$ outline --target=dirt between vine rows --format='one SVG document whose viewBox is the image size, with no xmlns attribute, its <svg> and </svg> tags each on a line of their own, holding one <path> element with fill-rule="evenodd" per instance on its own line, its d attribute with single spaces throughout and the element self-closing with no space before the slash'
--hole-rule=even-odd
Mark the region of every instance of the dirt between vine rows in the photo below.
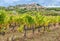
<svg viewBox="0 0 60 41">
<path fill-rule="evenodd" d="M 32 31 L 28 31 L 27 33 L 27 37 L 25 38 L 23 37 L 24 33 L 16 32 L 12 33 L 14 32 L 12 32 L 8 34 L 3 35 L 5 36 L 0 35 L 0 41 L 11 41 L 11 38 L 14 34 L 14 38 L 17 37 L 17 39 L 13 41 L 60 41 L 60 26 L 55 26 L 57 27 L 52 26 L 51 28 L 50 26 L 50 31 L 44 31 L 43 33 L 43 28 L 42 28 L 40 33 L 39 34 L 37 30 L 36 29 L 34 34 L 33 36 Z"/>
</svg>

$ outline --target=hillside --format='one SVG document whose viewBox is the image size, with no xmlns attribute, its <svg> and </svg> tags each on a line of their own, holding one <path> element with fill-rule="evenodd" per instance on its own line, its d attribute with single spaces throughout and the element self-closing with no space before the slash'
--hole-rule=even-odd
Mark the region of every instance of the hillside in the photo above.
<svg viewBox="0 0 60 41">
<path fill-rule="evenodd" d="M 27 10 L 31 10 L 40 11 L 40 9 L 44 9 L 44 7 L 39 5 L 39 4 L 34 3 L 32 4 L 24 4 L 20 5 L 12 6 L 7 7 L 6 10 L 21 10 L 22 9 Z"/>
</svg>

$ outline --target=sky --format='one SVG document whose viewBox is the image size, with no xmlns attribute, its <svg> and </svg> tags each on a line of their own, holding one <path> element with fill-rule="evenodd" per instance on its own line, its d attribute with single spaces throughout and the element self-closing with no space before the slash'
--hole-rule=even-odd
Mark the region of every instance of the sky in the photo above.
<svg viewBox="0 0 60 41">
<path fill-rule="evenodd" d="M 60 7 L 60 0 L 0 0 L 0 6 L 7 6 L 19 4 L 28 4 L 33 3 L 37 3 L 43 6 L 48 7 Z"/>
</svg>

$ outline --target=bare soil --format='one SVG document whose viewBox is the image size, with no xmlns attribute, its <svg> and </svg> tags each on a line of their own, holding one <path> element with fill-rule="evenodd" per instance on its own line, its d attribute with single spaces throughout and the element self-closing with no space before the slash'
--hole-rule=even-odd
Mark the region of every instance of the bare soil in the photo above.
<svg viewBox="0 0 60 41">
<path fill-rule="evenodd" d="M 33 36 L 32 31 L 29 31 L 27 32 L 27 37 L 24 38 L 24 33 L 20 33 L 20 32 L 12 32 L 12 33 L 5 34 L 4 36 L 3 35 L 0 35 L 0 41 L 11 41 L 11 37 L 14 36 L 14 39 L 15 39 L 14 41 L 60 41 L 60 26 L 56 26 L 56 27 L 50 27 L 50 31 L 45 31 L 43 32 L 43 30 L 41 30 L 41 32 L 40 33 L 37 32 L 37 30 L 35 30 L 35 34 Z M 42 28 L 42 29 L 44 29 Z"/>
</svg>

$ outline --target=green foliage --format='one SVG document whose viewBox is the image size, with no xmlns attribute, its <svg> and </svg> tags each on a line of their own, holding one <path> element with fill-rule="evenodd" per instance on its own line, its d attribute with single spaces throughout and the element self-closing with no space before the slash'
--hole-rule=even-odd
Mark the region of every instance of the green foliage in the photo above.
<svg viewBox="0 0 60 41">
<path fill-rule="evenodd" d="M 26 20 L 27 24 L 34 24 L 34 20 L 31 16 L 27 15 L 25 17 L 25 22 Z"/>
<path fill-rule="evenodd" d="M 47 8 L 47 10 L 51 10 L 60 11 L 60 8 Z"/>
<path fill-rule="evenodd" d="M 25 23 L 27 26 L 30 27 L 30 26 L 35 25 L 37 28 L 38 26 L 48 26 L 51 22 L 52 24 L 60 23 L 60 16 L 45 16 L 45 15 L 42 15 L 42 12 L 37 12 L 37 11 L 34 11 L 34 12 L 33 11 L 30 11 L 30 12 L 25 12 L 24 14 L 21 13 L 21 14 L 8 14 L 12 12 L 6 11 L 5 10 L 0 10 L 0 25 L 2 25 L 3 24 L 4 26 L 3 27 L 1 26 L 2 28 L 6 25 L 7 25 L 11 23 L 12 24 L 12 23 L 17 23 L 17 25 L 20 25 L 17 27 L 17 29 L 19 32 L 22 32 L 24 28 Z M 51 12 L 51 13 L 53 13 Z M 35 24 L 36 24 L 36 25 Z M 7 27 L 7 26 L 6 27 Z"/>
<path fill-rule="evenodd" d="M 0 13 L 0 24 L 3 24 L 6 16 L 5 11 L 1 10 Z"/>
<path fill-rule="evenodd" d="M 18 28 L 16 29 L 20 32 L 23 32 L 24 26 L 22 25 Z"/>
</svg>

